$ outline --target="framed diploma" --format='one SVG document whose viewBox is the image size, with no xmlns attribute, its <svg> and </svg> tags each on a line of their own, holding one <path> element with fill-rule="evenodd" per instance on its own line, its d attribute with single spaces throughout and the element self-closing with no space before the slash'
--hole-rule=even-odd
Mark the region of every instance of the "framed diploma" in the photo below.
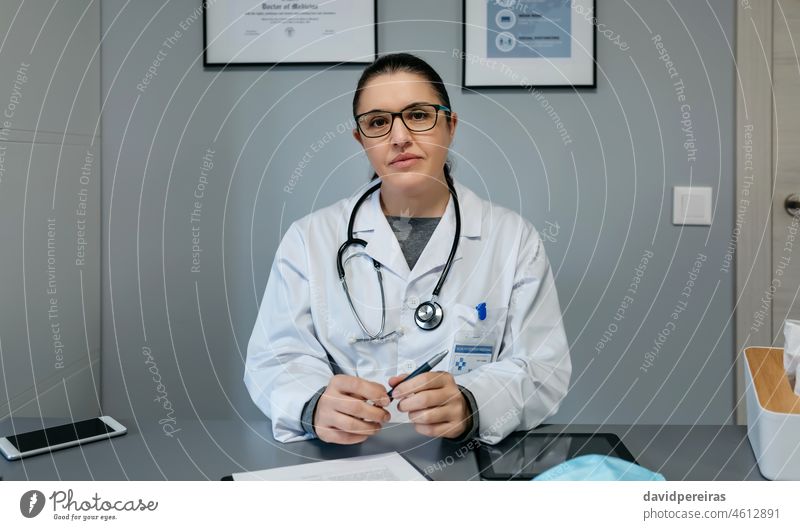
<svg viewBox="0 0 800 530">
<path fill-rule="evenodd" d="M 226 0 L 215 2 L 204 2 L 204 66 L 299 64 L 334 64 L 349 63 L 364 64 L 373 62 L 377 53 L 377 0 L 315 0 L 302 2 L 238 0 Z"/>
<path fill-rule="evenodd" d="M 595 0 L 463 0 L 462 84 L 465 88 L 516 87 L 520 88 L 541 87 L 596 87 L 596 31 Z"/>
</svg>

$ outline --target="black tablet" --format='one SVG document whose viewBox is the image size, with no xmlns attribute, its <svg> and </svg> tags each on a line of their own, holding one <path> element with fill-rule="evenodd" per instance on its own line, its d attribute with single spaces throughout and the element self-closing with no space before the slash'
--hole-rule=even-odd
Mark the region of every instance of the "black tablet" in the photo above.
<svg viewBox="0 0 800 530">
<path fill-rule="evenodd" d="M 637 462 L 615 433 L 584 434 L 560 433 L 541 433 L 521 432 L 512 434 L 495 446 L 481 445 L 477 454 L 481 478 L 488 480 L 530 480 L 545 471 L 567 460 L 584 455 L 595 454 L 613 456 L 633 463 Z"/>
</svg>

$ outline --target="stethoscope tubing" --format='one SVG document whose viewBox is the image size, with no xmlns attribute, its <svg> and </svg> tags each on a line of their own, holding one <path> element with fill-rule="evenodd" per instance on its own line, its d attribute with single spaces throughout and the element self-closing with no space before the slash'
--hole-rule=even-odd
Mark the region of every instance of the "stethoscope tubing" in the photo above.
<svg viewBox="0 0 800 530">
<path fill-rule="evenodd" d="M 347 239 L 338 249 L 336 263 L 338 276 L 344 290 L 348 303 L 359 326 L 369 339 L 356 339 L 355 342 L 385 339 L 397 333 L 396 331 L 384 336 L 384 332 L 386 317 L 385 293 L 382 278 L 381 264 L 373 258 L 372 262 L 377 275 L 381 293 L 381 304 L 382 308 L 380 329 L 376 335 L 369 332 L 357 313 L 347 285 L 344 265 L 347 260 L 343 260 L 344 253 L 353 245 L 365 247 L 369 244 L 365 240 L 354 237 L 354 225 L 357 213 L 364 201 L 382 186 L 382 182 L 378 182 L 367 190 L 356 202 L 351 213 L 348 224 Z M 460 236 L 461 224 L 460 207 L 456 191 L 448 173 L 445 168 L 446 183 L 453 200 L 455 219 L 455 232 L 453 242 L 446 264 L 434 289 L 430 301 L 422 303 L 415 311 L 415 321 L 420 329 L 431 330 L 438 327 L 443 317 L 443 312 L 437 301 L 443 285 L 448 275 L 455 257 Z M 423 325 L 418 318 L 422 306 L 429 306 L 437 309 L 440 314 L 439 319 L 434 325 Z"/>
</svg>

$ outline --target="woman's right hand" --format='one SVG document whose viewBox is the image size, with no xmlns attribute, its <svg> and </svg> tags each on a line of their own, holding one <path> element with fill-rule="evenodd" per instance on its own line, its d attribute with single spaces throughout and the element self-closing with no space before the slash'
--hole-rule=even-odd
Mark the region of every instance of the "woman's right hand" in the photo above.
<svg viewBox="0 0 800 530">
<path fill-rule="evenodd" d="M 326 442 L 341 444 L 356 444 L 379 432 L 383 424 L 390 419 L 390 413 L 384 409 L 391 402 L 385 388 L 380 384 L 353 376 L 339 374 L 332 377 L 317 404 L 313 419 L 314 428 L 318 438 Z"/>
</svg>

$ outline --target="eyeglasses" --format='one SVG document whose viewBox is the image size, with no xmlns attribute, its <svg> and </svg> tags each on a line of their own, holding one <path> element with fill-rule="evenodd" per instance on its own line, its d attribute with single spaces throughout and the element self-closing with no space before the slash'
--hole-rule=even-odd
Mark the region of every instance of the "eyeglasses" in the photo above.
<svg viewBox="0 0 800 530">
<path fill-rule="evenodd" d="M 358 128 L 363 135 L 370 138 L 375 138 L 387 135 L 391 130 L 396 116 L 400 117 L 407 129 L 413 132 L 422 132 L 432 129 L 436 126 L 439 110 L 444 111 L 448 117 L 451 110 L 446 106 L 434 104 L 422 104 L 409 107 L 398 112 L 378 111 L 372 111 L 361 114 L 355 117 Z"/>
</svg>

